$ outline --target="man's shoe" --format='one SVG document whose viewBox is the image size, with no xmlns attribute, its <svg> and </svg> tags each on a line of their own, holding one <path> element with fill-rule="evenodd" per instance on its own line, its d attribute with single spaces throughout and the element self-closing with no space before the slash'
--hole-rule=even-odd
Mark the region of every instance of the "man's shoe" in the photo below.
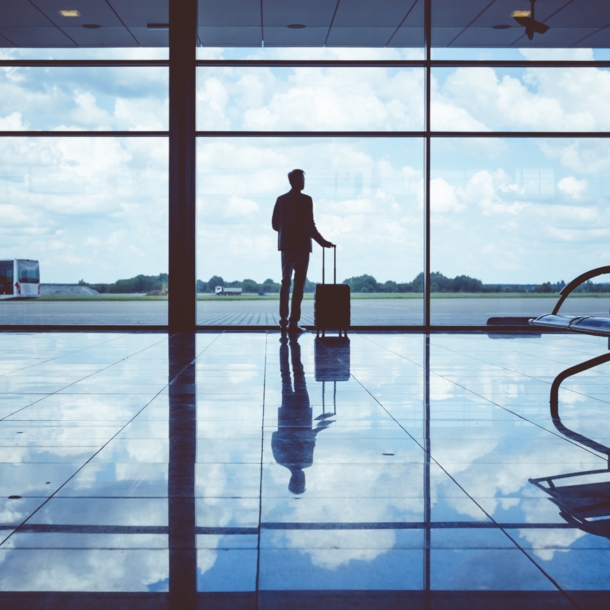
<svg viewBox="0 0 610 610">
<path fill-rule="evenodd" d="M 306 330 L 306 329 L 302 327 L 297 323 L 290 323 L 287 329 L 289 334 L 299 334 L 307 331 Z"/>
</svg>

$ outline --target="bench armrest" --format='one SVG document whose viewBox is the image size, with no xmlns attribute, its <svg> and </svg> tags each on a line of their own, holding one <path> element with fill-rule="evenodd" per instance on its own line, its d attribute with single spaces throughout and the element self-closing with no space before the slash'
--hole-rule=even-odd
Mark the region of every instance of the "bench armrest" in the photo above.
<svg viewBox="0 0 610 610">
<path fill-rule="evenodd" d="M 610 274 L 610 266 L 602 266 L 604 267 L 595 268 L 580 275 L 567 284 L 560 292 L 560 297 L 552 312 L 552 315 L 557 315 L 561 306 L 570 293 L 583 283 L 597 276 L 605 274 Z"/>
</svg>

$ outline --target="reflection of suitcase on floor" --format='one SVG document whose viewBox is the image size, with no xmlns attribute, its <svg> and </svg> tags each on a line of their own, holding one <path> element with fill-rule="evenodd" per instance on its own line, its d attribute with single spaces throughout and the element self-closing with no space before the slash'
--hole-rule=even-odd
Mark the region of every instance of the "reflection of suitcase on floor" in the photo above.
<svg viewBox="0 0 610 610">
<path fill-rule="evenodd" d="M 350 341 L 349 337 L 342 337 L 330 336 L 328 337 L 316 337 L 314 345 L 315 379 L 318 382 L 335 381 L 348 381 L 350 377 Z"/>
<path fill-rule="evenodd" d="M 323 271 L 322 284 L 317 284 L 315 289 L 314 310 L 314 323 L 318 334 L 322 332 L 323 337 L 326 330 L 338 330 L 340 335 L 343 330 L 346 334 L 350 326 L 350 288 L 348 284 L 336 284 L 336 247 L 334 247 L 334 280 L 333 284 L 325 284 L 325 256 L 323 247 Z"/>
</svg>

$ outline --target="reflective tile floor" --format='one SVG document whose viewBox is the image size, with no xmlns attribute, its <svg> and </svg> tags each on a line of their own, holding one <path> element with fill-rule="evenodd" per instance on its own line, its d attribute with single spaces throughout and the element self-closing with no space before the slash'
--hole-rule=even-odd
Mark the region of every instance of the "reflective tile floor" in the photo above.
<svg viewBox="0 0 610 610">
<path fill-rule="evenodd" d="M 549 408 L 550 383 L 565 369 L 608 352 L 606 339 L 572 335 L 528 335 L 364 333 L 318 340 L 310 333 L 290 341 L 275 333 L 232 333 L 190 335 L 97 333 L 0 334 L 0 608 L 212 608 L 261 609 L 410 608 L 423 609 L 609 608 L 610 572 L 610 363 L 567 378 L 560 388 L 555 419 Z"/>
</svg>

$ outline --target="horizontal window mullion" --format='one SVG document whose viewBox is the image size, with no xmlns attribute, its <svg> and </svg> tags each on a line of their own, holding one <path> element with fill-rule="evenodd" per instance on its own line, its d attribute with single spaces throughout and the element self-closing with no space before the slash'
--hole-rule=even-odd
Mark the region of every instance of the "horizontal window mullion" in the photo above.
<svg viewBox="0 0 610 610">
<path fill-rule="evenodd" d="M 527 60 L 430 60 L 431 68 L 491 67 L 496 68 L 568 68 L 606 68 L 610 67 L 610 60 L 588 60 L 584 61 L 580 60 Z"/>
<path fill-rule="evenodd" d="M 306 67 L 338 67 L 342 68 L 355 67 L 385 67 L 389 68 L 412 67 L 425 67 L 429 64 L 432 68 L 485 67 L 510 68 L 529 68 L 533 67 L 544 68 L 564 68 L 568 67 L 577 68 L 584 68 L 591 67 L 606 68 L 610 67 L 610 60 L 460 60 L 340 60 L 243 60 L 219 59 L 215 60 L 197 60 L 197 67 L 273 67 L 293 68 Z"/>
<path fill-rule="evenodd" d="M 84 67 L 82 68 L 91 67 L 169 67 L 169 60 L 54 60 L 0 60 L 0 67 Z"/>
<path fill-rule="evenodd" d="M 169 131 L 90 131 L 77 130 L 73 131 L 0 131 L 0 137 L 43 137 L 50 138 L 57 137 L 61 138 L 68 137 L 113 137 L 117 138 L 134 137 L 169 137 Z"/>
<path fill-rule="evenodd" d="M 560 132 L 554 131 L 550 132 L 536 131 L 487 131 L 483 132 L 463 131 L 431 131 L 429 135 L 433 138 L 590 138 L 606 138 L 610 137 L 610 131 L 590 132 Z"/>
<path fill-rule="evenodd" d="M 268 138 L 273 137 L 286 138 L 290 137 L 299 138 L 326 138 L 330 137 L 347 138 L 351 137 L 368 138 L 386 138 L 417 137 L 421 138 L 426 135 L 426 131 L 317 131 L 238 131 L 196 131 L 196 137 L 237 137 L 235 138 L 249 137 Z"/>
</svg>

